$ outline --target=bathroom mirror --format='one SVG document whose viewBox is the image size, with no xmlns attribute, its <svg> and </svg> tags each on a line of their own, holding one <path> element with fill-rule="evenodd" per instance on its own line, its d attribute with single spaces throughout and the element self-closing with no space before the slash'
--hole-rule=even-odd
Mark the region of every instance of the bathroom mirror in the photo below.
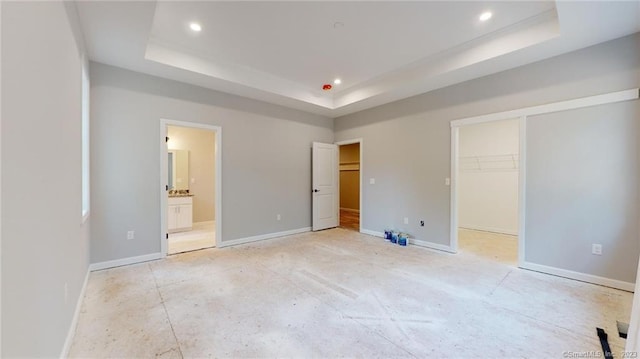
<svg viewBox="0 0 640 359">
<path fill-rule="evenodd" d="M 168 184 L 170 190 L 189 190 L 189 150 L 177 150 L 173 149 L 168 151 Z"/>
</svg>

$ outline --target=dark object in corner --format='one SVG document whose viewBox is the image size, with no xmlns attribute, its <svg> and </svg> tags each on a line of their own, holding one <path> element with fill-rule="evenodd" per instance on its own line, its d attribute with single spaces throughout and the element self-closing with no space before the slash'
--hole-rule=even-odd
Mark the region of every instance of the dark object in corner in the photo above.
<svg viewBox="0 0 640 359">
<path fill-rule="evenodd" d="M 619 335 L 622 338 L 627 339 L 627 335 L 629 327 L 629 324 L 618 321 L 616 321 L 617 323 L 617 327 Z"/>
<path fill-rule="evenodd" d="M 602 329 L 600 328 L 596 328 L 597 330 L 597 334 L 600 340 L 604 355 L 605 359 L 613 359 L 613 356 L 607 339 L 608 337 L 607 333 Z"/>
</svg>

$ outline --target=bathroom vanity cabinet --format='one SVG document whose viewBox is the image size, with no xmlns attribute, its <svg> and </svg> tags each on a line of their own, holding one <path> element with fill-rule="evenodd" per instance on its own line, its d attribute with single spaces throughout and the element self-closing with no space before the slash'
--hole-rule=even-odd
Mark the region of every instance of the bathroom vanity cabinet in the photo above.
<svg viewBox="0 0 640 359">
<path fill-rule="evenodd" d="M 183 231 L 187 231 L 192 229 L 192 220 L 193 198 L 190 196 L 181 196 L 177 197 L 168 197 L 168 229 L 169 233 Z"/>
</svg>

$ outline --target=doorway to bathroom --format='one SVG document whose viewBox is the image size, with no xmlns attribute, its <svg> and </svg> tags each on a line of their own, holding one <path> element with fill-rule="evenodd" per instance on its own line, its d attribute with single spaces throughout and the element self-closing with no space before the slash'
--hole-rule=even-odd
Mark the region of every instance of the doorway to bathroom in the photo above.
<svg viewBox="0 0 640 359">
<path fill-rule="evenodd" d="M 168 255 L 215 247 L 221 232 L 219 220 L 220 206 L 220 127 L 169 120 L 161 120 L 161 129 L 163 146 L 161 152 L 161 169 L 162 187 L 161 202 L 162 232 L 164 236 L 161 247 L 162 253 Z"/>
</svg>

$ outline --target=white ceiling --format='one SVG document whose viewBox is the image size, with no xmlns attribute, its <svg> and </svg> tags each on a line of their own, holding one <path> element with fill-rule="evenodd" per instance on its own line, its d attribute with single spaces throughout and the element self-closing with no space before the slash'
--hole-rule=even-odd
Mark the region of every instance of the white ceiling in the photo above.
<svg viewBox="0 0 640 359">
<path fill-rule="evenodd" d="M 369 2 L 365 1 L 349 2 L 272 2 L 268 1 L 202 2 L 178 1 L 143 2 L 76 2 L 90 58 L 95 61 L 320 114 L 335 117 L 543 59 L 640 31 L 640 1 L 569 2 L 561 1 Z M 330 91 L 322 91 L 321 86 L 337 77 L 343 80 Z M 477 17 L 484 11 L 491 11 L 494 15 L 489 21 L 481 22 Z M 202 25 L 202 32 L 194 33 L 188 25 L 195 21 Z"/>
</svg>

